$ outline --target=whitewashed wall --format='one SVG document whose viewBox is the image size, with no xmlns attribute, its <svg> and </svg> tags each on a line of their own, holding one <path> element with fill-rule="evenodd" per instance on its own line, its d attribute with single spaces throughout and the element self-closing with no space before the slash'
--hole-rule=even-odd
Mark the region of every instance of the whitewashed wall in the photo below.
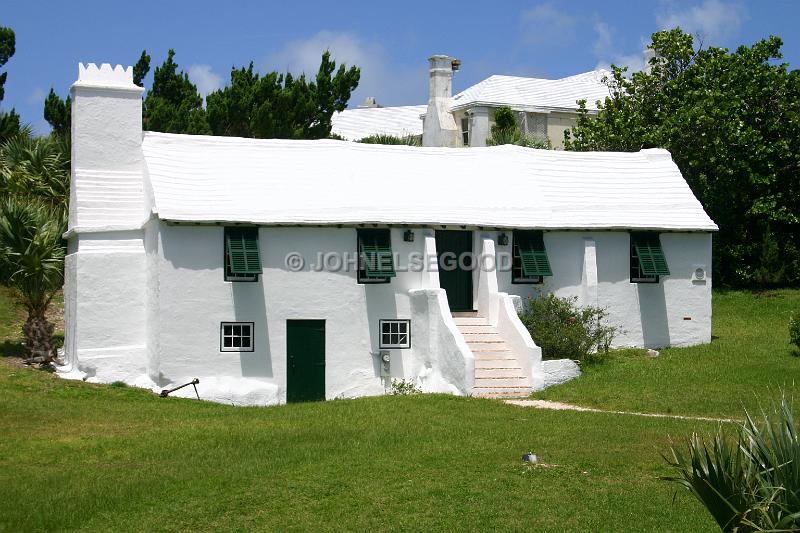
<svg viewBox="0 0 800 533">
<path fill-rule="evenodd" d="M 78 240 L 78 250 L 67 256 L 65 294 L 66 347 L 70 362 L 77 364 L 88 377 L 98 381 L 131 380 L 144 373 L 146 368 L 145 311 L 145 290 L 146 274 L 142 240 L 135 231 L 126 232 L 88 233 L 72 239 Z"/>
<path fill-rule="evenodd" d="M 270 381 L 280 388 L 280 401 L 285 401 L 286 365 L 286 319 L 324 319 L 326 323 L 326 398 L 351 397 L 384 393 L 388 380 L 381 379 L 375 352 L 379 351 L 378 330 L 380 319 L 411 318 L 408 289 L 426 287 L 424 272 L 401 272 L 411 251 L 423 253 L 425 232 L 417 229 L 414 243 L 403 242 L 403 229 L 391 229 L 392 249 L 401 257 L 397 275 L 389 284 L 357 284 L 355 272 L 312 271 L 308 263 L 316 262 L 318 253 L 356 254 L 356 229 L 349 228 L 260 228 L 260 242 L 263 272 L 258 282 L 225 282 L 223 276 L 223 227 L 176 226 L 160 223 L 158 279 L 158 332 L 156 364 L 152 365 L 150 377 L 163 383 L 199 376 L 247 377 Z M 222 321 L 255 322 L 255 352 L 219 352 L 219 328 Z M 410 356 L 410 350 L 391 350 L 393 376 L 402 378 Z M 285 256 L 293 252 L 299 252 L 306 260 L 306 267 L 301 272 L 291 272 L 285 265 Z"/>
<path fill-rule="evenodd" d="M 572 232 L 545 232 L 544 239 L 553 273 L 553 277 L 545 277 L 542 285 L 512 284 L 510 272 L 498 273 L 499 290 L 525 298 L 536 295 L 538 291 L 551 292 L 563 297 L 577 296 L 581 305 L 598 305 L 608 309 L 610 323 L 621 328 L 614 345 L 655 347 L 692 345 L 711 342 L 711 235 L 707 233 L 661 233 L 661 243 L 672 275 L 662 277 L 658 284 L 638 284 L 629 282 L 629 236 L 628 232 L 594 231 Z M 586 239 L 593 239 L 596 258 L 597 288 L 587 287 L 584 258 Z M 692 274 L 697 267 L 702 267 L 706 272 L 706 281 L 692 281 Z M 511 253 L 511 233 L 509 232 L 509 246 L 497 246 L 499 252 Z"/>
<path fill-rule="evenodd" d="M 435 273 L 405 271 L 409 253 L 432 253 L 434 230 L 414 228 L 415 242 L 403 242 L 403 228 L 391 229 L 393 251 L 399 256 L 398 275 L 388 284 L 357 284 L 355 271 L 312 270 L 319 253 L 356 254 L 355 228 L 273 227 L 259 229 L 263 272 L 258 282 L 225 282 L 223 274 L 223 226 L 170 225 L 154 219 L 145 226 L 143 240 L 137 232 L 81 234 L 77 250 L 69 256 L 66 301 L 71 317 L 68 322 L 68 349 L 76 366 L 99 381 L 137 381 L 146 372 L 157 385 L 180 384 L 198 376 L 206 387 L 229 387 L 233 403 L 263 403 L 286 402 L 286 319 L 322 319 L 326 321 L 326 399 L 384 394 L 391 380 L 380 377 L 377 356 L 379 319 L 412 318 L 412 349 L 392 351 L 392 377 L 418 380 L 431 390 L 469 393 L 473 367 L 469 351 L 462 348 L 428 293 L 435 288 Z M 554 275 L 540 285 L 512 284 L 510 271 L 496 272 L 498 291 L 527 298 L 541 291 L 577 297 L 580 304 L 607 307 L 610 322 L 620 328 L 616 346 L 688 345 L 711 341 L 711 279 L 692 281 L 692 274 L 698 266 L 711 275 L 710 235 L 706 233 L 662 233 L 661 240 L 672 275 L 655 284 L 629 283 L 629 236 L 627 232 L 545 232 L 545 242 Z M 220 352 L 220 321 L 254 322 L 254 352 Z M 290 271 L 285 264 L 286 254 L 300 252 L 307 264 L 300 272 Z M 480 252 L 482 239 L 496 240 L 500 231 L 475 229 L 473 251 Z M 269 393 L 242 399 L 236 390 L 270 389 Z M 511 253 L 511 243 L 496 246 L 496 255 Z M 479 294 L 477 273 L 474 277 L 475 309 Z"/>
</svg>

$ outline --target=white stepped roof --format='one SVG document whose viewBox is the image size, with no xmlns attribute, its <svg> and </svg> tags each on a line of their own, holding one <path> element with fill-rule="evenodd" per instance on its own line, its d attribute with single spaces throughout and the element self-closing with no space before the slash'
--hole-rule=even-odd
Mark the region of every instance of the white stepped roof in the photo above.
<svg viewBox="0 0 800 533">
<path fill-rule="evenodd" d="M 577 100 L 586 98 L 588 110 L 597 110 L 595 102 L 609 96 L 609 88 L 601 83 L 605 71 L 593 71 L 556 80 L 498 75 L 493 75 L 453 97 L 453 110 L 480 105 L 496 107 L 501 106 L 509 106 L 516 110 L 535 111 L 573 111 L 577 109 Z"/>
<path fill-rule="evenodd" d="M 571 152 L 532 149 L 513 146 L 459 149 L 374 145 L 329 140 L 313 141 L 265 140 L 145 132 L 143 146 L 146 168 L 154 195 L 156 213 L 164 220 L 200 222 L 235 222 L 261 224 L 369 224 L 456 225 L 556 229 L 613 229 L 632 228 L 693 231 L 712 231 L 718 229 L 701 207 L 666 150 L 645 150 L 635 153 Z"/>
<path fill-rule="evenodd" d="M 347 109 L 332 116 L 332 132 L 337 134 L 348 140 L 355 141 L 376 134 L 385 134 L 400 137 L 411 135 L 415 136 L 422 135 L 422 121 L 420 116 L 426 112 L 428 105 L 364 108 Z"/>
</svg>

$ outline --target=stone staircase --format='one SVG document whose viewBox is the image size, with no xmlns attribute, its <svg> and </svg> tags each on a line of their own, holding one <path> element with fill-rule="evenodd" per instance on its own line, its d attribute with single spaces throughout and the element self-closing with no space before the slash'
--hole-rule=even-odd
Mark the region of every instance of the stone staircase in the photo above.
<svg viewBox="0 0 800 533">
<path fill-rule="evenodd" d="M 477 316 L 477 312 L 454 312 L 453 317 L 456 325 L 473 353 L 475 360 L 475 370 L 474 395 L 482 397 L 499 398 L 523 397 L 530 394 L 532 390 L 530 379 L 526 377 L 517 358 L 510 350 L 495 328 L 489 324 L 488 319 Z"/>
</svg>

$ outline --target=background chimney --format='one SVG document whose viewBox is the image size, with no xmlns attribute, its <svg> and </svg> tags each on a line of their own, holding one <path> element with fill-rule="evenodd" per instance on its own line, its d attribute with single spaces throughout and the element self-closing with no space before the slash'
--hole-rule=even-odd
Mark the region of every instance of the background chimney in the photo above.
<svg viewBox="0 0 800 533">
<path fill-rule="evenodd" d="M 454 118 L 450 110 L 452 106 L 452 86 L 453 72 L 460 68 L 460 61 L 446 55 L 434 55 L 429 58 L 429 98 L 428 107 L 423 126 L 423 146 L 431 146 L 454 147 L 459 146 L 459 131 Z"/>
</svg>

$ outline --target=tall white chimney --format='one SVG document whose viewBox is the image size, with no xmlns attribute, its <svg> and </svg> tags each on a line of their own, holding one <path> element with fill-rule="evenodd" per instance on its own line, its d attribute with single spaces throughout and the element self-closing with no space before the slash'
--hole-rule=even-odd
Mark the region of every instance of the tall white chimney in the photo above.
<svg viewBox="0 0 800 533">
<path fill-rule="evenodd" d="M 423 127 L 423 146 L 442 147 L 455 147 L 460 145 L 459 129 L 451 110 L 452 105 L 452 86 L 453 72 L 459 68 L 460 62 L 452 57 L 445 55 L 435 55 L 429 58 L 429 101 Z"/>
<path fill-rule="evenodd" d="M 78 79 L 71 87 L 72 108 L 71 129 L 72 148 L 68 238 L 68 253 L 65 259 L 65 357 L 73 366 L 102 382 L 121 380 L 130 382 L 147 370 L 146 326 L 147 268 L 143 226 L 149 215 L 149 202 L 144 185 L 144 165 L 142 147 L 142 89 L 133 83 L 132 67 L 88 64 L 79 64 Z"/>
</svg>

